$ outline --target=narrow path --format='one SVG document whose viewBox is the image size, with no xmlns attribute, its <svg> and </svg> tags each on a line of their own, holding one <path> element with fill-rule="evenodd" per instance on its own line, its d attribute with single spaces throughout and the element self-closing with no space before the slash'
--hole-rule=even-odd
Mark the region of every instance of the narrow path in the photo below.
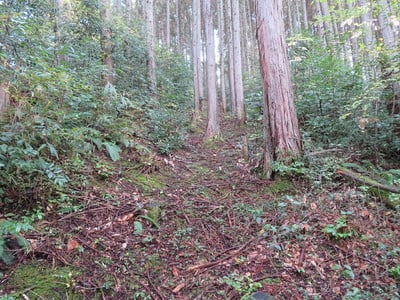
<svg viewBox="0 0 400 300">
<path fill-rule="evenodd" d="M 39 224 L 37 232 L 29 236 L 33 249 L 28 256 L 33 259 L 70 267 L 73 272 L 73 290 L 77 292 L 77 299 L 125 299 L 238 300 L 258 290 L 274 295 L 276 299 L 343 299 L 346 294 L 357 295 L 356 299 L 399 299 L 399 284 L 387 271 L 400 263 L 400 257 L 398 252 L 400 223 L 397 215 L 389 211 L 382 212 L 376 205 L 369 206 L 364 195 L 351 188 L 343 186 L 341 190 L 313 193 L 296 191 L 290 181 L 269 182 L 258 178 L 253 174 L 241 156 L 240 135 L 228 121 L 224 124 L 225 140 L 211 143 L 203 143 L 201 134 L 191 134 L 185 148 L 168 157 L 159 158 L 159 171 L 148 175 L 121 176 L 117 174 L 103 182 L 104 186 L 87 187 L 81 201 L 87 204 L 84 210 L 54 216 L 54 221 L 46 220 Z M 338 232 L 351 232 L 350 237 L 333 239 L 322 230 L 345 216 L 346 227 L 337 228 Z M 138 178 L 152 188 L 140 189 L 135 182 Z M 391 297 L 380 298 L 382 292 Z M 120 174 L 130 175 L 129 169 Z"/>
<path fill-rule="evenodd" d="M 240 299 L 239 293 L 226 285 L 226 281 L 242 281 L 245 286 L 248 275 L 242 277 L 249 271 L 254 272 L 254 262 L 246 261 L 245 257 L 250 253 L 254 255 L 260 235 L 260 227 L 257 222 L 262 215 L 261 203 L 268 203 L 271 197 L 261 192 L 269 183 L 259 179 L 250 172 L 242 156 L 239 137 L 204 144 L 201 135 L 193 135 L 188 142 L 187 147 L 171 156 L 168 162 L 170 166 L 167 182 L 167 187 L 159 201 L 163 205 L 165 214 L 162 218 L 160 235 L 161 253 L 157 249 L 156 253 L 162 256 L 166 254 L 167 273 L 161 274 L 164 270 L 157 270 L 153 273 L 155 281 L 167 282 L 170 294 L 166 299 L 189 299 Z M 267 276 L 265 272 L 257 270 L 257 276 Z M 162 287 L 159 293 L 164 292 Z M 260 264 L 265 262 L 263 258 Z"/>
</svg>

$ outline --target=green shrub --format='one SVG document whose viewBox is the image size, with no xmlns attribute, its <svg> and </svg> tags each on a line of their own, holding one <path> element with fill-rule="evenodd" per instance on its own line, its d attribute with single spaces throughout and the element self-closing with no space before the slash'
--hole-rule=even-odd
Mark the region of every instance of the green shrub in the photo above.
<svg viewBox="0 0 400 300">
<path fill-rule="evenodd" d="M 400 265 L 398 265 L 395 267 L 390 269 L 389 272 L 390 276 L 394 278 L 398 281 L 400 282 Z"/>
<path fill-rule="evenodd" d="M 400 137 L 396 133 L 396 115 L 388 115 L 387 102 L 384 92 L 390 84 L 389 80 L 379 78 L 367 80 L 364 79 L 363 68 L 367 67 L 366 61 L 352 67 L 339 56 L 340 51 L 328 51 L 321 41 L 306 35 L 296 35 L 289 40 L 296 91 L 296 103 L 300 124 L 303 132 L 316 148 L 344 147 L 359 151 L 364 156 L 376 158 L 385 157 L 391 157 L 400 151 Z"/>
<path fill-rule="evenodd" d="M 0 135 L 0 200 L 0 204 L 11 204 L 14 206 L 24 205 L 30 207 L 45 194 L 49 196 L 68 183 L 69 178 L 55 162 L 58 157 L 58 152 L 52 144 L 44 142 L 40 145 L 34 146 L 31 145 L 32 140 L 27 139 L 22 132 L 10 131 L 3 131 Z M 22 127 L 16 127 L 23 129 Z"/>
<path fill-rule="evenodd" d="M 158 104 L 146 111 L 145 117 L 147 128 L 146 137 L 156 145 L 160 153 L 166 154 L 183 146 L 186 133 L 190 124 L 190 117 L 192 93 L 191 71 L 187 63 L 182 57 L 167 50 L 158 49 L 158 68 L 157 72 L 158 84 Z"/>
<path fill-rule="evenodd" d="M 337 219 L 336 218 L 335 224 L 329 224 L 322 229 L 322 233 L 323 232 L 327 234 L 331 237 L 337 240 L 339 239 L 343 239 L 354 236 L 354 232 L 350 229 L 349 229 L 346 218 L 343 216 Z"/>
<path fill-rule="evenodd" d="M 148 130 L 146 135 L 148 139 L 154 143 L 157 147 L 160 153 L 166 154 L 183 146 L 185 134 L 185 124 L 181 124 L 185 121 L 178 116 L 177 117 L 176 111 L 171 109 L 165 108 L 156 108 L 158 109 L 149 110 L 146 114 L 148 121 Z"/>
<path fill-rule="evenodd" d="M 29 245 L 29 243 L 25 238 L 20 235 L 21 232 L 26 231 L 33 230 L 33 228 L 29 222 L 25 221 L 21 222 L 10 220 L 0 220 L 0 259 L 6 264 L 11 264 L 13 261 L 13 254 L 6 242 L 14 238 L 20 247 L 27 249 Z"/>
<path fill-rule="evenodd" d="M 55 18 L 54 1 L 45 0 L 25 1 L 6 1 L 2 6 L 5 22 L 1 23 L 2 39 L 1 60 L 9 63 L 0 65 L 1 82 L 8 82 L 13 106 L 0 125 L 0 206 L 6 204 L 8 208 L 33 208 L 40 203 L 43 208 L 57 207 L 56 202 L 73 198 L 68 195 L 76 192 L 76 187 L 86 186 L 93 177 L 107 178 L 113 175 L 115 165 L 106 160 L 105 155 L 112 161 L 120 160 L 125 149 L 137 150 L 141 140 L 150 139 L 158 148 L 161 153 L 167 153 L 182 146 L 186 128 L 189 122 L 192 87 L 189 64 L 183 57 L 161 48 L 157 52 L 158 98 L 153 98 L 148 89 L 146 45 L 142 36 L 141 25 L 138 21 L 127 21 L 120 18 L 113 19 L 112 28 L 114 83 L 104 85 L 101 79 L 105 69 L 102 59 L 102 51 L 99 35 L 102 25 L 100 7 L 96 1 L 79 1 L 71 3 L 71 19 L 61 25 L 60 40 L 54 35 Z M 69 199 L 67 204 L 74 205 Z"/>
</svg>

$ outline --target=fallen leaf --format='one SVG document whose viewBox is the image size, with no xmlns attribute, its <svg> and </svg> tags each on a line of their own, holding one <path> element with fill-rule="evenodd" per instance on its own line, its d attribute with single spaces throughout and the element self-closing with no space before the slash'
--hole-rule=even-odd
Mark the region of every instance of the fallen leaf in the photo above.
<svg viewBox="0 0 400 300">
<path fill-rule="evenodd" d="M 306 287 L 307 292 L 310 294 L 314 294 L 315 292 L 313 287 Z"/>
<path fill-rule="evenodd" d="M 185 283 L 182 283 L 180 284 L 173 289 L 172 292 L 175 294 L 179 293 L 185 286 Z"/>
<path fill-rule="evenodd" d="M 359 268 L 360 268 L 360 270 L 364 271 L 369 269 L 369 266 L 366 264 L 362 263 Z"/>
<path fill-rule="evenodd" d="M 247 260 L 249 261 L 256 260 L 256 257 L 257 259 L 260 255 L 261 254 L 257 251 L 252 251 L 254 252 L 250 252 L 247 256 Z"/>
<path fill-rule="evenodd" d="M 121 223 L 125 223 L 127 222 L 134 217 L 134 213 L 130 213 L 128 214 L 127 214 L 118 218 L 117 221 Z"/>
<path fill-rule="evenodd" d="M 29 243 L 30 247 L 30 251 L 34 251 L 38 248 L 39 242 L 38 240 L 34 239 L 27 239 L 27 240 Z"/>
<path fill-rule="evenodd" d="M 80 244 L 76 241 L 78 240 L 72 239 L 70 239 L 67 244 L 67 250 L 69 251 L 77 249 L 79 246 L 80 248 Z"/>
<path fill-rule="evenodd" d="M 306 232 L 310 231 L 311 227 L 309 224 L 303 223 L 305 224 L 302 224 L 300 225 L 302 229 Z"/>
<path fill-rule="evenodd" d="M 179 276 L 179 272 L 177 268 L 175 267 L 177 266 L 173 266 L 172 269 L 172 273 L 174 277 L 178 277 Z"/>
<path fill-rule="evenodd" d="M 167 160 L 169 159 L 164 158 L 164 161 L 166 165 L 169 165 L 174 168 L 175 166 L 174 162 L 171 160 Z"/>
<path fill-rule="evenodd" d="M 341 291 L 341 288 L 339 287 L 335 287 L 334 286 L 333 291 L 336 295 L 340 295 Z"/>
</svg>

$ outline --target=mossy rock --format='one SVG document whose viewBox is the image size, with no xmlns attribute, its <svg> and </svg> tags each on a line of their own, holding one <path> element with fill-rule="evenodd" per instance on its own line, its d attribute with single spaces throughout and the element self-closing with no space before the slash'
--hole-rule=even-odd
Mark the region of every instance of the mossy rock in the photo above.
<svg viewBox="0 0 400 300">
<path fill-rule="evenodd" d="M 37 262 L 32 263 L 20 266 L 11 277 L 6 287 L 9 290 L 13 292 L 8 295 L 18 299 L 55 299 L 75 299 L 73 300 L 83 299 L 83 296 L 74 291 L 73 287 L 74 283 L 74 276 L 79 274 L 78 270 L 67 267 L 59 267 L 53 268 Z"/>
</svg>

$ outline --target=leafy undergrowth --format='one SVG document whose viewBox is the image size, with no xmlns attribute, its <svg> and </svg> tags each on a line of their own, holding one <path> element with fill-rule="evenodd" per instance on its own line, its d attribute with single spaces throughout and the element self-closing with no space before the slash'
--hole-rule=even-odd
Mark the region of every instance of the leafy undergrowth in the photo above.
<svg viewBox="0 0 400 300">
<path fill-rule="evenodd" d="M 52 278 L 58 282 L 54 287 L 53 299 L 244 299 L 253 292 L 262 290 L 280 299 L 399 299 L 400 263 L 400 224 L 398 214 L 354 188 L 343 184 L 335 190 L 311 192 L 297 183 L 284 180 L 276 182 L 262 180 L 250 172 L 248 164 L 241 157 L 240 136 L 229 123 L 225 131 L 231 133 L 222 141 L 204 144 L 199 134 L 194 134 L 189 138 L 186 148 L 167 157 L 156 158 L 158 167 L 151 170 L 150 174 L 138 173 L 136 169 L 119 165 L 121 175 L 108 177 L 96 186 L 88 187 L 82 197 L 85 208 L 68 214 L 48 216 L 37 224 L 34 233 L 25 234 L 31 245 L 28 254 L 20 253 L 18 262 L 11 268 L 3 270 L 1 293 L 10 295 L 5 299 L 48 299 L 48 289 L 42 287 Z M 37 274 L 32 274 L 32 269 L 39 269 Z M 27 278 L 38 277 L 36 282 Z"/>
</svg>

